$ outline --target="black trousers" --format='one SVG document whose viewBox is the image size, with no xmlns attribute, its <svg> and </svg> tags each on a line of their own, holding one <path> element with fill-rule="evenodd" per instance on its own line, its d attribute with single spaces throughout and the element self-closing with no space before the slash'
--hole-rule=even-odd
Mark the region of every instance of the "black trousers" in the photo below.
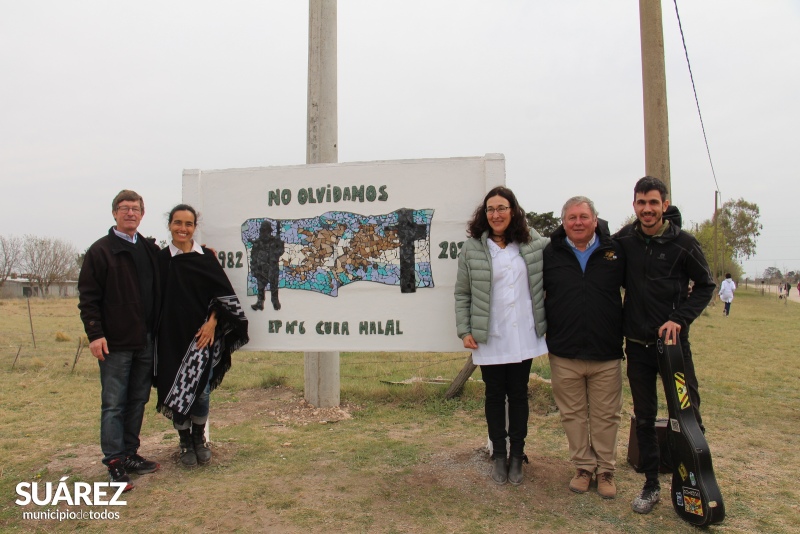
<svg viewBox="0 0 800 534">
<path fill-rule="evenodd" d="M 506 442 L 508 436 L 510 444 L 510 455 L 518 457 L 523 456 L 529 414 L 528 395 L 528 384 L 532 360 L 529 359 L 519 363 L 494 365 L 481 365 L 481 371 L 486 390 L 485 411 L 489 436 L 493 446 L 493 457 L 504 457 L 508 454 Z M 506 430 L 506 414 L 505 405 L 506 397 L 508 397 L 508 430 Z"/>
<path fill-rule="evenodd" d="M 639 447 L 641 468 L 648 480 L 658 480 L 660 452 L 655 426 L 658 407 L 658 381 L 659 373 L 657 348 L 655 344 L 645 345 L 626 340 L 627 374 L 630 385 L 636 419 L 636 430 Z M 681 338 L 686 383 L 693 411 L 700 427 L 704 431 L 700 410 L 700 400 L 697 377 L 695 372 L 689 340 Z"/>
</svg>

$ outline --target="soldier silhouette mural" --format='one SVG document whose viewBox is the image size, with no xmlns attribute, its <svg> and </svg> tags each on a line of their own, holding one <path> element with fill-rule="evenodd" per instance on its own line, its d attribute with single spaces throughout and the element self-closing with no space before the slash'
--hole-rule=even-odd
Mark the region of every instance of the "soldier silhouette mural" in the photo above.
<svg viewBox="0 0 800 534">
<path fill-rule="evenodd" d="M 274 310 L 280 310 L 281 306 L 278 293 L 279 279 L 279 261 L 285 250 L 285 245 L 278 235 L 273 235 L 273 229 L 270 221 L 264 220 L 261 225 L 259 236 L 253 243 L 251 254 L 251 271 L 257 282 L 257 302 L 251 305 L 252 310 L 263 310 L 266 292 L 268 286 L 271 296 L 271 302 Z"/>
<path fill-rule="evenodd" d="M 259 298 L 251 308 L 262 311 L 267 289 L 271 292 L 274 309 L 279 311 L 278 288 L 313 291 L 337 298 L 339 288 L 362 280 L 400 287 L 401 293 L 415 293 L 417 289 L 434 287 L 430 256 L 430 229 L 433 209 L 416 210 L 404 208 L 388 214 L 366 215 L 341 211 L 330 211 L 314 217 L 297 219 L 248 219 L 242 224 L 242 240 L 249 252 L 248 294 Z"/>
<path fill-rule="evenodd" d="M 396 230 L 400 245 L 400 284 L 402 293 L 412 293 L 416 291 L 415 262 L 415 241 L 427 239 L 428 235 L 427 225 L 415 223 L 412 210 L 403 208 L 397 211 L 398 215 L 398 221 L 397 226 L 391 229 Z"/>
</svg>

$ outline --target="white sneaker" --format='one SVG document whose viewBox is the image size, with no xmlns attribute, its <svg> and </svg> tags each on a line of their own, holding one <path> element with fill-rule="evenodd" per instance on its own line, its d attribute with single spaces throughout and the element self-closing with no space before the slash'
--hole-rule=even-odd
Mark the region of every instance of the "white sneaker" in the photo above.
<svg viewBox="0 0 800 534">
<path fill-rule="evenodd" d="M 652 511 L 653 508 L 660 498 L 660 486 L 654 485 L 650 486 L 647 483 L 634 500 L 632 506 L 633 511 L 642 514 L 646 514 Z"/>
</svg>

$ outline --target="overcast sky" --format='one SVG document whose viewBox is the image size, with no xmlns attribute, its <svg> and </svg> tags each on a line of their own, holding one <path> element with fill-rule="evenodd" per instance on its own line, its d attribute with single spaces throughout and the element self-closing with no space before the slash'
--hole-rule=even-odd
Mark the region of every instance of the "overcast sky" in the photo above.
<svg viewBox="0 0 800 534">
<path fill-rule="evenodd" d="M 110 201 L 121 188 L 132 188 L 144 196 L 147 210 L 140 231 L 164 239 L 167 235 L 164 213 L 181 200 L 181 170 L 305 164 L 308 6 L 307 0 L 148 1 L 0 0 L 0 235 L 34 234 L 64 238 L 83 250 L 111 227 Z M 638 2 L 634 0 L 408 0 L 402 1 L 338 0 L 339 162 L 477 156 L 497 152 L 505 154 L 507 181 L 527 211 L 557 211 L 568 197 L 579 194 L 591 197 L 614 230 L 631 212 L 632 186 L 644 172 L 643 126 Z M 800 271 L 800 238 L 793 223 L 800 197 L 798 162 L 800 134 L 800 0 L 679 0 L 678 4 L 714 166 L 723 200 L 742 198 L 760 205 L 763 228 L 756 257 L 744 265 L 750 277 L 770 266 Z M 715 187 L 703 138 L 672 0 L 662 0 L 666 56 L 673 197 L 687 224 L 712 217 Z"/>
</svg>

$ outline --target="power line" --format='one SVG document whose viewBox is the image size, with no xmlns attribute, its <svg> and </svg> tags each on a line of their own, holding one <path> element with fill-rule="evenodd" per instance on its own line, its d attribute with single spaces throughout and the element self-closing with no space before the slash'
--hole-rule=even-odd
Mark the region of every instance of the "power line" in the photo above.
<svg viewBox="0 0 800 534">
<path fill-rule="evenodd" d="M 702 131 L 713 178 L 718 192 L 720 191 L 711 156 L 706 133 L 704 126 L 695 84 L 690 63 L 683 30 L 677 4 L 677 0 L 674 0 L 675 9 L 683 46 L 684 50 L 693 90 Z"/>
</svg>

